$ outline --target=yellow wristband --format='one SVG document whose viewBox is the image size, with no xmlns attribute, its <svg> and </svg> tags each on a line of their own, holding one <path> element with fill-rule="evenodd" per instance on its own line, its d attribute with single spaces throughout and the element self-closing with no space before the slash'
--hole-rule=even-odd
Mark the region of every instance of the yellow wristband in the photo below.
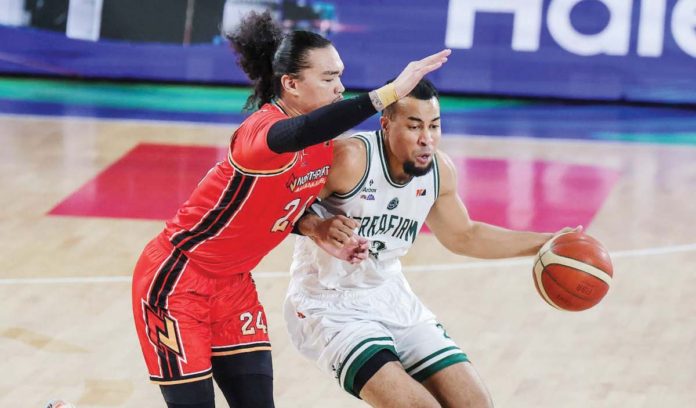
<svg viewBox="0 0 696 408">
<path fill-rule="evenodd" d="M 380 88 L 375 91 L 381 102 L 383 107 L 387 108 L 386 107 L 391 104 L 397 101 L 398 97 L 393 83 L 389 83 Z"/>
</svg>

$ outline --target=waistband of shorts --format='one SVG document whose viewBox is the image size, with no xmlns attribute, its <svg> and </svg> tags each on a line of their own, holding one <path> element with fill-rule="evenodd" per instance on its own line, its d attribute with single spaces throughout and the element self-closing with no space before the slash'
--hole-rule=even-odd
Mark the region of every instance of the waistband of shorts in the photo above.
<svg viewBox="0 0 696 408">
<path fill-rule="evenodd" d="M 369 296 L 373 296 L 385 290 L 390 287 L 399 286 L 404 287 L 408 291 L 408 284 L 403 276 L 394 276 L 375 287 L 362 289 L 358 288 L 354 289 L 320 289 L 312 290 L 303 286 L 298 282 L 291 282 L 288 291 L 291 293 L 298 294 L 304 297 L 321 300 L 361 299 Z"/>
<path fill-rule="evenodd" d="M 196 262 L 195 255 L 193 257 L 188 251 L 182 251 L 188 259 L 188 268 L 197 274 L 208 279 L 219 281 L 223 280 L 230 281 L 242 281 L 251 275 L 251 271 L 245 272 L 223 273 L 219 274 L 209 272 L 206 268 L 202 267 Z M 162 232 L 150 242 L 159 247 L 163 251 L 170 253 L 176 248 L 169 240 L 164 232 Z"/>
</svg>

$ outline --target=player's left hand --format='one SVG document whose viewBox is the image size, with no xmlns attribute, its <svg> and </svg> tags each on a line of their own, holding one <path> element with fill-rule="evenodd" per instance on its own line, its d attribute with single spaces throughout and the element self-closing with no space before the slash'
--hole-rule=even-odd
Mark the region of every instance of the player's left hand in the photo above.
<svg viewBox="0 0 696 408">
<path fill-rule="evenodd" d="M 572 232 L 582 232 L 583 230 L 583 225 L 579 225 L 573 228 L 571 227 L 565 227 L 558 231 L 554 233 L 553 234 L 552 238 L 554 238 L 559 235 Z"/>
<path fill-rule="evenodd" d="M 558 231 L 554 233 L 546 233 L 545 235 L 546 237 L 541 245 L 541 249 L 539 250 L 544 250 L 550 246 L 554 239 L 561 235 L 566 233 L 577 232 L 583 232 L 584 227 L 581 225 L 574 227 L 565 227 Z"/>
<path fill-rule="evenodd" d="M 352 230 L 358 226 L 356 221 L 350 218 L 340 215 L 322 221 L 317 227 L 317 233 L 313 238 L 317 245 L 332 256 L 355 265 L 368 257 L 368 240 L 359 236 Z"/>
</svg>

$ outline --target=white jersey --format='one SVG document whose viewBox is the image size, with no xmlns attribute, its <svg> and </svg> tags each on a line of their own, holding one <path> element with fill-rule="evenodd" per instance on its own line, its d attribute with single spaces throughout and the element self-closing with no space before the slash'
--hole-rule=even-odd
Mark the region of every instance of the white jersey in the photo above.
<svg viewBox="0 0 696 408">
<path fill-rule="evenodd" d="M 317 293 L 327 290 L 344 290 L 373 288 L 394 277 L 403 277 L 399 258 L 406 254 L 413 243 L 439 193 L 439 172 L 436 158 L 431 170 L 424 176 L 412 178 L 407 184 L 398 184 L 389 176 L 382 131 L 357 133 L 354 137 L 365 143 L 367 154 L 367 168 L 360 181 L 351 191 L 342 195 L 334 194 L 321 201 L 322 206 L 331 214 L 341 214 L 357 220 L 360 225 L 355 233 L 369 240 L 369 258 L 357 265 L 352 265 L 332 257 L 316 246 L 308 237 L 298 237 L 291 267 L 292 279 L 291 290 L 302 288 L 304 292 Z"/>
</svg>

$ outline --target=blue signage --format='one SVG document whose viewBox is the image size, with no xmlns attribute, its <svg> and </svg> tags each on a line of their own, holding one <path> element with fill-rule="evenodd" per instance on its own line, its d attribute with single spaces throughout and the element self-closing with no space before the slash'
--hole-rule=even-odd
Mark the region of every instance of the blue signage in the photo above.
<svg viewBox="0 0 696 408">
<path fill-rule="evenodd" d="M 69 8 L 84 3 L 103 3 L 90 20 L 69 19 L 71 15 L 87 15 L 69 10 L 53 11 L 69 15 L 66 24 L 49 26 L 41 21 L 54 22 L 48 10 L 21 10 L 13 20 L 0 20 L 0 52 L 0 72 L 102 78 L 241 84 L 248 83 L 220 31 L 234 26 L 241 12 L 252 9 L 268 9 L 288 29 L 298 28 L 318 31 L 334 42 L 347 68 L 342 79 L 348 88 L 371 90 L 397 74 L 408 62 L 448 46 L 454 51 L 446 67 L 433 74 L 431 78 L 443 92 L 582 99 L 682 103 L 696 103 L 696 0 L 430 0 L 343 0 L 323 1 L 223 0 L 191 2 L 175 0 L 97 0 L 88 2 L 71 1 Z M 164 9 L 152 6 L 159 1 L 169 6 Z M 128 13 L 118 13 L 119 8 L 129 6 Z"/>
</svg>

